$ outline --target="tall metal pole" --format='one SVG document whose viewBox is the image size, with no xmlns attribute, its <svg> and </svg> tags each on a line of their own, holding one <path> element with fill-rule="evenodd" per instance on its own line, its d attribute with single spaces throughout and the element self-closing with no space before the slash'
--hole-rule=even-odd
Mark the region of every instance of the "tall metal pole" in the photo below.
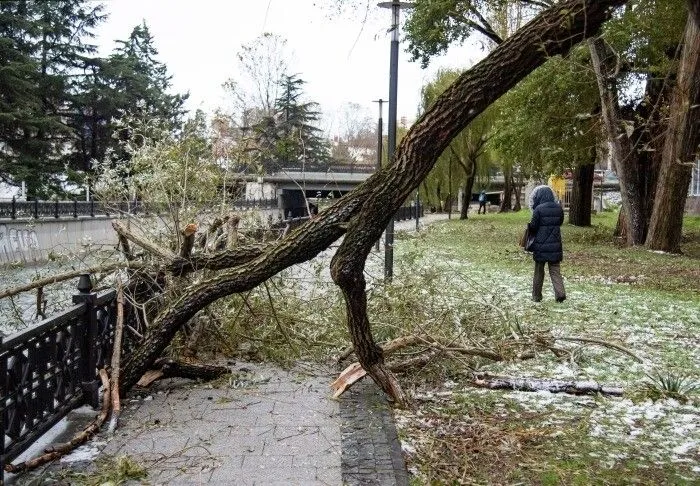
<svg viewBox="0 0 700 486">
<path fill-rule="evenodd" d="M 420 203 L 419 190 L 417 190 L 416 193 L 416 198 L 415 202 L 416 206 L 416 216 L 415 227 L 417 233 L 419 230 L 420 210 Z"/>
<path fill-rule="evenodd" d="M 377 150 L 377 156 L 376 169 L 378 172 L 381 168 L 382 162 L 383 140 L 383 106 L 384 100 L 380 98 L 381 99 L 372 101 L 379 104 L 379 112 L 377 132 L 378 133 Z M 377 251 L 380 249 L 380 239 L 377 240 L 375 247 Z"/>
<path fill-rule="evenodd" d="M 411 3 L 394 0 L 390 2 L 382 2 L 377 5 L 384 8 L 391 8 L 392 14 L 392 24 L 391 28 L 392 36 L 390 50 L 390 71 L 389 94 L 388 125 L 388 147 L 387 154 L 389 163 L 393 163 L 396 146 L 397 93 L 398 79 L 398 54 L 399 40 L 400 10 L 403 8 L 409 8 L 414 5 Z M 394 221 L 392 216 L 386 229 L 385 242 L 385 281 L 390 282 L 393 277 L 393 255 L 394 233 Z"/>
</svg>

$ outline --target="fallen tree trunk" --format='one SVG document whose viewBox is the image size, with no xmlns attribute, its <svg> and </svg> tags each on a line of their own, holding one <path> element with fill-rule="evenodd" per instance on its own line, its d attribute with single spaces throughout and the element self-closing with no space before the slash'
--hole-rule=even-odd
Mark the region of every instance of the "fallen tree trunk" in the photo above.
<svg viewBox="0 0 700 486">
<path fill-rule="evenodd" d="M 311 259 L 343 235 L 344 239 L 332 261 L 332 278 L 341 287 L 345 299 L 351 338 L 359 361 L 381 388 L 401 405 L 405 400 L 397 381 L 385 366 L 382 350 L 374 341 L 367 312 L 363 270 L 367 255 L 394 213 L 431 170 L 437 159 L 453 138 L 492 103 L 551 56 L 565 53 L 582 40 L 596 33 L 601 25 L 612 14 L 612 7 L 624 4 L 626 0 L 568 0 L 545 11 L 507 40 L 482 61 L 459 77 L 417 122 L 402 141 L 392 162 L 317 216 L 283 238 L 268 245 L 236 248 L 200 260 L 196 266 L 185 259 L 172 260 L 171 265 L 210 269 L 232 267 L 212 277 L 190 285 L 154 319 L 141 344 L 124 363 L 121 387 L 123 391 L 133 386 L 162 353 L 180 328 L 199 311 L 219 298 L 250 290 L 287 267 Z"/>
<path fill-rule="evenodd" d="M 621 387 L 612 386 L 600 384 L 594 381 L 568 381 L 553 379 L 531 378 L 520 378 L 499 376 L 484 374 L 478 374 L 471 380 L 471 384 L 478 387 L 496 390 L 502 390 L 525 391 L 529 392 L 546 391 L 553 393 L 563 393 L 577 395 L 595 395 L 599 394 L 611 396 L 622 396 L 624 391 Z"/>
</svg>

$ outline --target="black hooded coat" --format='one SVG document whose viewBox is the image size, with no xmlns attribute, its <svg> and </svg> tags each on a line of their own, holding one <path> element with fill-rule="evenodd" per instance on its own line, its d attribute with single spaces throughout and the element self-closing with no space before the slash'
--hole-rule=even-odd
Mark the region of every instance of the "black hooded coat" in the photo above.
<svg viewBox="0 0 700 486">
<path fill-rule="evenodd" d="M 553 191 L 547 186 L 539 186 L 533 191 L 532 202 L 533 215 L 528 225 L 530 234 L 535 236 L 534 243 L 532 247 L 533 259 L 538 262 L 545 262 L 558 263 L 562 261 L 563 257 L 562 241 L 560 228 L 564 219 L 564 213 L 561 207 L 555 200 Z"/>
</svg>

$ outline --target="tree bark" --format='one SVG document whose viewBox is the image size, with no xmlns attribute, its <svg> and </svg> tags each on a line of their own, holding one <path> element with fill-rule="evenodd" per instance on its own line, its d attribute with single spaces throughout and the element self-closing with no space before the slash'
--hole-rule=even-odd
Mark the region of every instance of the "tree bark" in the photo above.
<svg viewBox="0 0 700 486">
<path fill-rule="evenodd" d="M 344 234 L 344 238 L 332 262 L 332 276 L 342 289 L 346 302 L 348 324 L 359 360 L 377 383 L 399 403 L 406 402 L 396 380 L 384 365 L 382 354 L 373 339 L 367 312 L 362 271 L 368 254 L 395 212 L 428 174 L 451 140 L 492 103 L 551 56 L 566 53 L 579 42 L 597 33 L 602 23 L 610 17 L 613 7 L 624 4 L 627 0 L 568 0 L 545 11 L 507 40 L 479 63 L 459 77 L 418 120 L 401 142 L 393 161 L 367 179 L 364 183 L 284 238 L 259 249 L 259 254 L 248 253 L 240 264 L 206 280 L 192 284 L 183 290 L 182 294 L 154 319 L 140 347 L 133 352 L 124 364 L 122 387 L 127 389 L 134 385 L 146 369 L 160 356 L 179 328 L 200 310 L 221 297 L 249 290 L 288 267 L 311 259 Z M 237 261 L 239 249 L 233 249 L 213 257 L 218 261 Z"/>
<path fill-rule="evenodd" d="M 523 180 L 522 173 L 519 173 L 517 184 L 514 179 L 515 178 L 511 178 L 511 182 L 512 190 L 515 199 L 513 207 L 513 211 L 517 212 L 521 210 L 521 193 L 523 184 Z"/>
<path fill-rule="evenodd" d="M 512 211 L 512 169 L 513 168 L 509 167 L 504 169 L 503 173 L 504 175 L 504 183 L 503 198 L 500 204 L 499 212 L 508 212 Z"/>
<path fill-rule="evenodd" d="M 569 209 L 569 223 L 576 226 L 591 226 L 591 208 L 594 170 L 595 164 L 590 164 L 583 164 L 576 167 L 574 173 L 571 199 Z"/>
<path fill-rule="evenodd" d="M 644 241 L 646 224 L 644 214 L 643 186 L 638 165 L 637 153 L 630 138 L 632 122 L 624 120 L 620 112 L 616 75 L 618 70 L 618 61 L 617 57 L 602 38 L 595 38 L 588 41 L 591 57 L 591 61 L 595 72 L 601 99 L 601 111 L 605 129 L 610 146 L 613 165 L 619 179 L 622 198 L 622 210 L 625 214 L 627 242 L 632 245 L 641 245 Z"/>
<path fill-rule="evenodd" d="M 689 1 L 689 13 L 684 35 L 683 46 L 677 81 L 672 97 L 669 114 L 669 119 L 662 156 L 661 167 L 646 245 L 651 249 L 673 252 L 680 252 L 680 246 L 684 208 L 688 189 L 692 174 L 692 165 L 695 159 L 700 141 L 700 1 Z"/>
</svg>

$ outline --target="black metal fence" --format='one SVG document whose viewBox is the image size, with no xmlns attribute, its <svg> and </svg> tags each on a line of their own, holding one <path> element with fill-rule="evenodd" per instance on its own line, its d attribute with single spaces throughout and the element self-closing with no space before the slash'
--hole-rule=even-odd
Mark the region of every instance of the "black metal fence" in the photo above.
<svg viewBox="0 0 700 486">
<path fill-rule="evenodd" d="M 87 201 L 19 201 L 14 198 L 10 201 L 0 202 L 0 219 L 15 219 L 70 218 L 104 216 L 110 216 L 122 214 L 161 214 L 167 211 L 171 206 L 166 203 L 144 203 L 140 201 L 130 202 L 125 201 L 117 202 Z M 231 203 L 232 207 L 238 209 L 274 209 L 278 207 L 278 199 L 241 199 Z"/>
<path fill-rule="evenodd" d="M 107 366 L 111 357 L 116 319 L 116 290 L 110 290 L 99 294 L 93 293 L 89 275 L 82 275 L 78 285 L 79 294 L 73 297 L 74 306 L 42 322 L 38 326 L 9 337 L 0 338 L 0 416 L 4 435 L 0 450 L 0 483 L 5 464 L 12 461 L 72 410 L 86 403 L 97 409 L 99 405 L 99 387 L 98 370 Z M 124 312 L 127 316 L 131 309 L 127 307 Z"/>
<path fill-rule="evenodd" d="M 394 221 L 402 221 L 407 220 L 416 219 L 417 214 L 419 218 L 424 216 L 424 206 L 422 204 L 416 205 L 404 206 L 400 207 L 395 214 Z"/>
</svg>

